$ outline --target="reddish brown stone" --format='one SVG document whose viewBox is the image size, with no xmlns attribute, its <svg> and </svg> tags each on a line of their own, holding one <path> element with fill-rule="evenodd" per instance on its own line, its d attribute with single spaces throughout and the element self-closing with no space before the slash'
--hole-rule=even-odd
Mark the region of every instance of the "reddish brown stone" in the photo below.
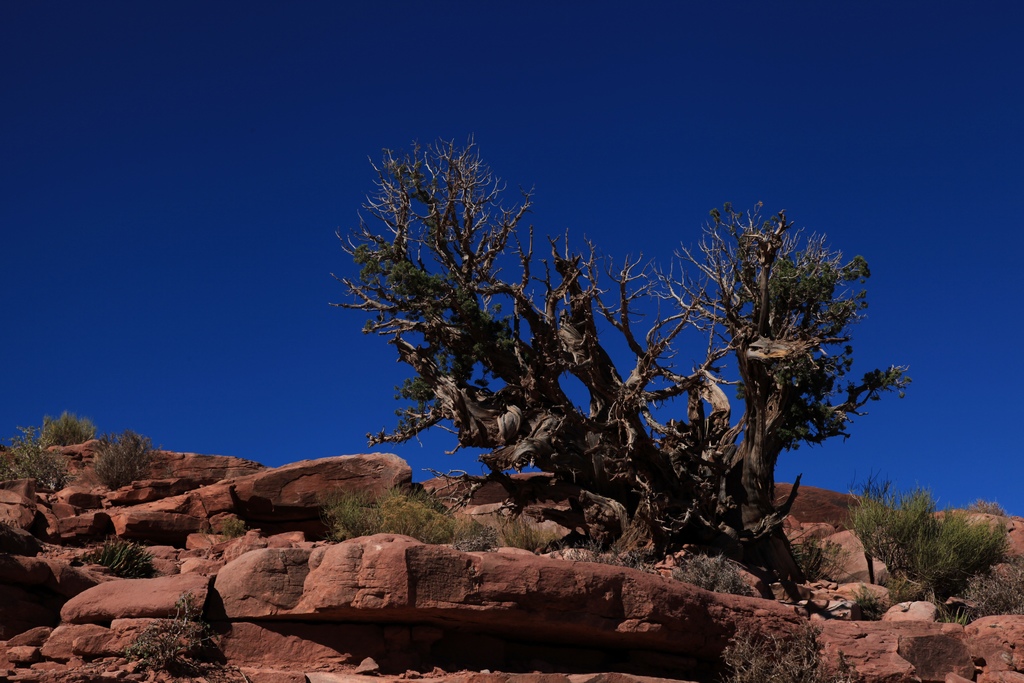
<svg viewBox="0 0 1024 683">
<path fill-rule="evenodd" d="M 191 593 L 200 605 L 205 604 L 209 582 L 207 577 L 196 574 L 180 574 L 149 579 L 124 579 L 100 584 L 68 600 L 61 611 L 61 617 L 64 622 L 73 624 L 109 622 L 113 619 L 128 618 L 166 618 L 175 616 L 175 604 L 184 593 Z"/>
<path fill-rule="evenodd" d="M 789 513 L 802 523 L 826 523 L 840 530 L 846 529 L 849 522 L 850 508 L 856 504 L 856 496 L 804 485 L 801 485 Z M 792 488 L 791 484 L 777 483 L 775 487 L 776 503 L 781 505 L 788 497 Z"/>
<path fill-rule="evenodd" d="M 970 662 L 969 652 L 963 645 L 963 628 L 956 624 L 939 624 L 920 622 L 901 622 L 897 623 L 825 621 L 817 623 L 822 630 L 818 637 L 828 661 L 836 661 L 841 653 L 858 674 L 869 683 L 908 683 L 921 679 L 916 667 L 921 666 L 926 681 L 943 681 L 946 673 L 965 671 Z M 930 661 L 931 647 L 937 644 L 948 646 L 948 659 Z M 935 669 L 947 667 L 937 678 Z"/>
<path fill-rule="evenodd" d="M 1024 615 L 1004 615 L 985 617 L 974 621 L 965 628 L 966 639 L 969 647 L 981 666 L 988 672 L 1005 671 L 1024 671 Z"/>
<path fill-rule="evenodd" d="M 240 515 L 246 519 L 273 522 L 289 520 L 320 519 L 319 503 L 323 494 L 337 489 L 378 495 L 388 489 L 409 484 L 411 480 L 411 469 L 405 461 L 392 454 L 375 453 L 363 455 L 342 456 L 302 461 L 235 479 L 234 489 Z"/>
</svg>

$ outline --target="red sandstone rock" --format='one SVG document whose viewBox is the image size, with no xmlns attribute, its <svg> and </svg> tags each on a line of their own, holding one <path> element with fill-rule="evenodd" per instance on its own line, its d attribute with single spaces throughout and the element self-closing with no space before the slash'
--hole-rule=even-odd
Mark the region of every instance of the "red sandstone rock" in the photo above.
<svg viewBox="0 0 1024 683">
<path fill-rule="evenodd" d="M 175 616 L 175 604 L 184 593 L 191 593 L 200 604 L 205 604 L 209 582 L 207 577 L 196 574 L 181 574 L 148 579 L 123 579 L 100 584 L 68 600 L 61 610 L 60 616 L 64 622 L 73 624 L 109 622 L 113 619 L 126 618 L 166 618 Z"/>
<path fill-rule="evenodd" d="M 840 530 L 846 529 L 849 521 L 850 508 L 856 504 L 857 497 L 850 494 L 845 494 L 808 486 L 801 485 L 793 505 L 789 513 L 802 523 L 826 523 Z M 778 482 L 775 486 L 776 503 L 781 504 L 787 499 L 791 491 L 792 485 Z"/>
<path fill-rule="evenodd" d="M 835 661 L 841 652 L 853 668 L 869 683 L 905 683 L 920 681 L 941 683 L 949 672 L 971 677 L 975 671 L 969 650 L 963 643 L 964 635 L 963 628 L 956 624 L 935 624 L 920 622 L 904 622 L 896 623 L 828 621 L 818 623 L 822 630 L 819 639 L 828 660 Z"/>
<path fill-rule="evenodd" d="M 888 572 L 883 562 L 873 558 L 869 560 L 860 541 L 852 532 L 847 530 L 836 533 L 824 539 L 824 543 L 832 543 L 838 545 L 841 549 L 839 559 L 841 563 L 840 576 L 832 577 L 841 582 L 859 582 L 880 584 L 885 582 L 888 576 Z"/>
<path fill-rule="evenodd" d="M 27 529 L 31 527 L 36 515 L 36 506 L 34 494 L 30 499 L 17 491 L 0 488 L 0 524 L 14 526 L 21 529 Z"/>
<path fill-rule="evenodd" d="M 208 485 L 227 479 L 245 476 L 267 469 L 263 464 L 231 456 L 209 455 L 163 451 L 156 451 L 154 455 L 151 469 L 155 477 L 182 479 L 193 482 L 193 488 L 203 485 Z"/>
<path fill-rule="evenodd" d="M 890 607 L 882 617 L 882 622 L 901 622 L 905 621 L 936 622 L 938 613 L 937 607 L 933 603 L 925 601 L 913 601 L 907 602 L 899 603 Z"/>
<path fill-rule="evenodd" d="M 303 551 L 270 549 L 255 551 L 225 566 L 214 584 L 229 620 L 275 619 L 430 623 L 551 643 L 683 653 L 706 659 L 716 657 L 736 630 L 786 632 L 801 621 L 791 610 L 771 601 L 708 592 L 683 583 L 629 569 L 598 564 L 566 562 L 537 556 L 494 553 L 461 553 L 445 546 L 429 546 L 404 536 L 377 535 L 319 548 L 310 553 L 307 567 L 302 564 Z"/>
<path fill-rule="evenodd" d="M 988 616 L 974 621 L 965 628 L 965 634 L 969 647 L 981 666 L 988 672 L 1005 671 L 1024 671 L 1024 616 L 1020 615 Z"/>
<path fill-rule="evenodd" d="M 1024 683 L 1024 674 L 1018 672 L 1004 671 L 982 673 L 978 676 L 977 683 Z"/>
<path fill-rule="evenodd" d="M 241 666 L 270 666 L 308 671 L 325 666 L 354 665 L 367 656 L 383 658 L 385 651 L 383 630 L 380 626 L 344 624 L 333 624 L 328 628 L 320 625 L 286 622 L 266 622 L 258 623 L 239 621 L 233 622 L 220 641 L 220 649 L 229 661 Z"/>
<path fill-rule="evenodd" d="M 319 500 L 324 493 L 338 489 L 378 495 L 390 488 L 411 483 L 411 469 L 405 461 L 392 454 L 375 453 L 363 455 L 341 456 L 312 460 L 306 460 L 235 479 L 233 483 L 240 515 L 246 519 L 272 522 L 319 519 Z"/>
</svg>

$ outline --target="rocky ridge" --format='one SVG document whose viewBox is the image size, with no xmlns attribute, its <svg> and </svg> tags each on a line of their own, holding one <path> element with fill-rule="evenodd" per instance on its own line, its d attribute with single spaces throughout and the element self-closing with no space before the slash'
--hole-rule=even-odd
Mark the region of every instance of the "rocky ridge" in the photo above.
<svg viewBox="0 0 1024 683">
<path fill-rule="evenodd" d="M 666 558 L 653 572 L 599 563 L 585 551 L 540 554 L 510 548 L 469 553 L 396 535 L 369 536 L 338 543 L 326 543 L 317 497 L 332 488 L 374 495 L 411 484 L 411 468 L 396 456 L 381 453 L 308 460 L 274 468 L 232 457 L 159 452 L 148 477 L 113 492 L 102 487 L 90 469 L 96 442 L 63 448 L 78 475 L 70 487 L 54 492 L 38 490 L 32 480 L 0 482 L 0 681 L 106 681 L 168 678 L 125 660 L 122 651 L 152 624 L 176 617 L 183 593 L 192 597 L 215 632 L 214 666 L 195 677 L 263 683 L 347 683 L 427 679 L 467 683 L 626 683 L 640 679 L 715 681 L 721 652 L 736 633 L 790 634 L 812 619 L 828 658 L 845 657 L 863 681 L 1024 681 L 1024 616 L 987 617 L 965 626 L 939 623 L 923 604 L 896 605 L 880 622 L 862 621 L 854 597 L 864 589 L 882 596 L 885 567 L 868 561 L 846 524 L 851 496 L 802 486 L 785 526 L 792 538 L 824 538 L 847 549 L 844 582 L 797 585 L 772 584 L 770 577 L 746 576 L 762 598 L 713 593 L 670 578 L 673 564 L 685 558 Z M 530 500 L 520 501 L 528 519 L 550 533 L 567 536 L 594 528 L 606 512 L 591 506 L 583 492 L 540 475 L 516 475 L 530 483 Z M 158 577 L 122 580 L 100 565 L 82 563 L 84 552 L 111 535 L 144 543 L 153 555 Z M 499 513 L 510 495 L 495 483 L 476 490 L 460 514 L 484 520 Z M 1024 518 L 1005 518 L 1015 552 L 1024 552 Z M 216 534 L 226 520 L 242 520 L 251 530 L 236 539 Z M 424 487 L 440 495 L 450 494 L 453 483 L 435 479 Z"/>
</svg>

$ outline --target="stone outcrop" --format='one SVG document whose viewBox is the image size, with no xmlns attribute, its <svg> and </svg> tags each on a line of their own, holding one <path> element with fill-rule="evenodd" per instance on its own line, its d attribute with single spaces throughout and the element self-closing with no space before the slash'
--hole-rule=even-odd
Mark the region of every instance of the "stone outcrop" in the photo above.
<svg viewBox="0 0 1024 683">
<path fill-rule="evenodd" d="M 1024 617 L 987 617 L 966 626 L 936 623 L 933 606 L 915 603 L 894 606 L 882 622 L 863 622 L 857 600 L 866 593 L 885 601 L 884 566 L 870 565 L 846 524 L 854 497 L 803 486 L 784 525 L 793 540 L 814 538 L 846 548 L 848 583 L 772 584 L 771 577 L 749 577 L 770 600 L 711 593 L 670 578 L 686 551 L 642 571 L 598 562 L 608 559 L 593 548 L 567 548 L 544 556 L 512 548 L 470 553 L 394 535 L 369 536 L 340 543 L 325 543 L 319 505 L 323 493 L 335 489 L 375 494 L 411 483 L 410 467 L 392 454 L 373 454 L 308 460 L 273 469 L 234 457 L 160 452 L 146 478 L 114 491 L 103 488 L 92 471 L 96 442 L 63 448 L 78 476 L 71 487 L 55 492 L 37 491 L 31 479 L 0 484 L 0 639 L 0 680 L 42 683 L 53 681 L 165 680 L 125 661 L 121 653 L 148 628 L 168 626 L 182 594 L 190 594 L 214 628 L 220 679 L 255 683 L 395 683 L 420 678 L 441 683 L 657 683 L 664 680 L 717 681 L 722 650 L 736 633 L 786 635 L 810 619 L 822 630 L 819 638 L 830 661 L 844 656 L 864 683 L 1023 681 L 1024 674 Z M 423 486 L 446 500 L 464 499 L 459 513 L 491 524 L 513 507 L 532 524 L 560 536 L 608 533 L 622 522 L 616 510 L 596 504 L 583 490 L 541 474 L 523 474 L 468 490 L 467 481 L 433 480 Z M 82 554 L 111 534 L 147 545 L 159 575 L 149 579 L 119 579 L 103 567 L 82 564 Z M 980 516 L 977 520 L 1008 528 L 1013 552 L 1024 550 L 1024 518 Z M 243 524 L 250 530 L 235 539 L 216 533 Z M 783 499 L 790 489 L 780 484 L 776 493 Z"/>
</svg>

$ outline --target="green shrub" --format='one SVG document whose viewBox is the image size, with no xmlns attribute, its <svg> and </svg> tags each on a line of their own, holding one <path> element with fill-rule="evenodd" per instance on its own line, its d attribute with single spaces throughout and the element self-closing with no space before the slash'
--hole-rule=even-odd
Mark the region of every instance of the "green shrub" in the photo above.
<svg viewBox="0 0 1024 683">
<path fill-rule="evenodd" d="M 1015 557 L 1008 562 L 994 567 L 988 573 L 974 577 L 968 582 L 965 597 L 974 604 L 973 616 L 978 617 L 997 615 L 1024 615 L 1024 557 Z"/>
<path fill-rule="evenodd" d="M 694 555 L 687 558 L 681 566 L 675 568 L 672 573 L 673 578 L 679 581 L 691 584 L 709 591 L 739 595 L 754 596 L 753 591 L 740 574 L 736 565 L 723 556 Z"/>
<path fill-rule="evenodd" d="M 144 546 L 124 539 L 114 538 L 108 540 L 99 548 L 80 557 L 83 562 L 103 565 L 111 569 L 115 575 L 124 578 L 145 578 L 153 576 L 155 572 L 152 562 L 153 556 Z"/>
<path fill-rule="evenodd" d="M 390 489 L 375 500 L 362 493 L 338 492 L 325 496 L 321 503 L 322 516 L 328 529 L 328 539 L 339 541 L 379 533 L 401 534 L 413 537 L 425 543 L 435 544 L 452 542 L 455 532 L 455 520 L 444 506 L 428 493 L 422 490 L 404 491 L 400 489 Z"/>
<path fill-rule="evenodd" d="M 75 414 L 64 411 L 59 418 L 55 419 L 49 416 L 44 416 L 41 441 L 48 446 L 66 446 L 80 444 L 94 438 L 96 433 L 96 426 L 88 418 L 78 418 Z"/>
<path fill-rule="evenodd" d="M 533 552 L 542 552 L 561 539 L 559 534 L 545 530 L 524 519 L 519 514 L 503 519 L 498 532 L 500 545 L 504 547 L 511 547 L 523 549 Z"/>
<path fill-rule="evenodd" d="M 116 489 L 148 477 L 153 455 L 153 449 L 151 440 L 127 429 L 119 435 L 106 434 L 101 437 L 97 455 L 94 464 L 94 469 L 101 482 L 110 489 Z"/>
<path fill-rule="evenodd" d="M 74 478 L 69 474 L 67 457 L 58 451 L 49 451 L 38 435 L 38 429 L 31 427 L 18 427 L 22 435 L 11 438 L 11 447 L 0 453 L 0 480 L 20 479 L 27 478 L 35 479 L 38 488 L 56 491 L 65 487 Z"/>
<path fill-rule="evenodd" d="M 792 545 L 793 554 L 796 561 L 808 581 L 833 580 L 843 572 L 848 553 L 838 544 L 813 537 L 806 537 L 795 541 Z"/>
<path fill-rule="evenodd" d="M 220 520 L 216 528 L 217 533 L 228 538 L 237 538 L 243 536 L 248 530 L 245 521 L 236 516 L 227 516 Z"/>
<path fill-rule="evenodd" d="M 163 619 L 153 623 L 130 645 L 124 650 L 124 657 L 131 661 L 138 661 L 143 668 L 168 671 L 172 673 L 191 674 L 197 672 L 197 661 L 212 641 L 212 630 L 202 617 L 202 607 L 191 592 L 182 595 L 176 603 L 176 616 L 172 619 Z"/>
<path fill-rule="evenodd" d="M 866 487 L 858 505 L 852 510 L 851 526 L 869 554 L 885 563 L 896 584 L 904 581 L 907 589 L 918 585 L 923 598 L 942 600 L 963 591 L 971 577 L 985 572 L 1004 557 L 1007 546 L 1005 529 L 983 523 L 972 524 L 965 512 L 948 510 L 941 516 L 936 515 L 936 504 L 930 492 L 920 488 L 907 493 L 894 493 L 888 484 Z"/>
<path fill-rule="evenodd" d="M 750 633 L 737 634 L 723 653 L 723 660 L 730 671 L 720 679 L 724 683 L 852 683 L 858 679 L 842 656 L 833 668 L 823 662 L 817 640 L 818 629 L 808 624 L 789 637 L 767 634 L 761 636 Z"/>
</svg>

